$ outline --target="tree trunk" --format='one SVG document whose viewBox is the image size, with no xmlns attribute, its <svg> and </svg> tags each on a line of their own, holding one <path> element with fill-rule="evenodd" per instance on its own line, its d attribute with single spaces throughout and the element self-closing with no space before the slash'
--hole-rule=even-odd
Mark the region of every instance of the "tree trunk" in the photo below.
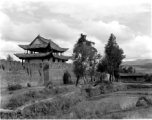
<svg viewBox="0 0 152 120">
<path fill-rule="evenodd" d="M 85 83 L 87 83 L 86 77 L 84 76 L 83 78 Z"/>
<path fill-rule="evenodd" d="M 114 69 L 112 65 L 112 83 L 114 80 Z"/>
<path fill-rule="evenodd" d="M 109 80 L 111 83 L 111 76 L 112 76 L 110 72 L 110 76 Z"/>
<path fill-rule="evenodd" d="M 77 86 L 79 82 L 80 77 L 78 76 L 77 75 L 76 86 Z"/>
<path fill-rule="evenodd" d="M 93 82 L 93 75 L 91 75 L 91 82 Z"/>
<path fill-rule="evenodd" d="M 111 74 L 111 82 L 113 82 L 113 74 Z"/>
</svg>

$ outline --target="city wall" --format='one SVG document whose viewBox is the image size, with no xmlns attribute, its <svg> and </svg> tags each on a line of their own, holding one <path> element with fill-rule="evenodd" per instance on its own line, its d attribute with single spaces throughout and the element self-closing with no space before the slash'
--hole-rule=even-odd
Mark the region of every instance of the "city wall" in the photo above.
<svg viewBox="0 0 152 120">
<path fill-rule="evenodd" d="M 9 85 L 7 84 L 21 84 L 21 85 L 26 87 L 27 85 L 27 83 L 29 83 L 33 86 L 41 86 L 51 81 L 53 84 L 57 84 L 59 85 L 63 84 L 63 76 L 66 71 L 67 71 L 70 73 L 72 81 L 75 81 L 76 78 L 75 77 L 73 71 L 72 73 L 73 66 L 74 65 L 60 62 L 55 62 L 55 63 L 51 61 L 43 63 L 44 64 L 36 64 L 32 63 L 32 64 L 27 63 L 23 63 L 15 61 L 9 62 L 5 60 L 0 60 L 0 80 L 1 84 L 0 86 L 1 88 L 5 88 Z M 47 64 L 49 67 L 46 72 L 44 69 L 44 66 Z M 48 74 L 48 79 L 46 82 L 46 76 L 45 72 L 49 73 Z"/>
</svg>

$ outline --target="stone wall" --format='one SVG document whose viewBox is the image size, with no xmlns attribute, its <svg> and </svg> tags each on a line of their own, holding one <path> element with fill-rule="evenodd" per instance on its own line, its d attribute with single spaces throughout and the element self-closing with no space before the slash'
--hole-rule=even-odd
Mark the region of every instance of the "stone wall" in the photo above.
<svg viewBox="0 0 152 120">
<path fill-rule="evenodd" d="M 50 62 L 49 65 L 49 81 L 51 81 L 55 84 L 63 84 L 63 76 L 66 71 L 68 71 L 69 72 L 71 76 L 71 80 L 74 82 L 76 80 L 75 76 L 73 72 L 73 65 L 71 64 L 59 62 L 55 63 Z"/>
<path fill-rule="evenodd" d="M 60 62 L 53 63 L 55 62 L 48 61 L 50 62 L 45 62 L 42 64 L 37 64 L 31 63 L 33 64 L 25 63 L 24 62 L 23 66 L 21 62 L 13 61 L 14 62 L 9 62 L 4 60 L 0 60 L 0 78 L 1 86 L 2 88 L 6 88 L 8 84 L 18 84 L 16 83 L 23 85 L 23 86 L 27 86 L 27 83 L 29 83 L 33 86 L 39 86 L 44 85 L 44 78 L 46 78 L 44 72 L 44 64 L 48 64 L 49 68 L 48 70 L 49 78 L 48 82 L 51 81 L 52 81 L 53 84 L 63 84 L 63 76 L 66 70 L 67 71 L 70 73 L 70 74 L 72 78 L 73 83 L 76 79 L 74 73 L 72 72 L 73 66 L 74 65 Z"/>
<path fill-rule="evenodd" d="M 17 61 L 10 62 L 3 60 L 1 60 L 0 63 L 0 76 L 1 88 L 6 88 L 8 84 L 21 84 L 23 86 L 27 86 L 27 83 L 29 83 L 33 86 L 38 86 L 43 84 L 42 72 L 42 68 L 40 68 L 40 66 L 36 64 L 23 64 L 23 66 L 21 62 L 15 62 Z"/>
</svg>

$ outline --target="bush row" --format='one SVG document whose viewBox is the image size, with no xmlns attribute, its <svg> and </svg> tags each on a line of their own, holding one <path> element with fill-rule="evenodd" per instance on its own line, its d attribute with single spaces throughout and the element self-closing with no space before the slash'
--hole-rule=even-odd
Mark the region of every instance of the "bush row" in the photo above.
<svg viewBox="0 0 152 120">
<path fill-rule="evenodd" d="M 128 88 L 126 86 L 118 85 L 116 86 L 114 85 L 110 82 L 105 82 L 101 83 L 98 85 L 94 87 L 95 86 L 90 85 L 86 85 L 82 87 L 81 91 L 83 95 L 87 98 L 88 98 L 101 95 L 101 94 L 105 94 L 113 92 L 122 90 L 126 90 Z"/>
</svg>

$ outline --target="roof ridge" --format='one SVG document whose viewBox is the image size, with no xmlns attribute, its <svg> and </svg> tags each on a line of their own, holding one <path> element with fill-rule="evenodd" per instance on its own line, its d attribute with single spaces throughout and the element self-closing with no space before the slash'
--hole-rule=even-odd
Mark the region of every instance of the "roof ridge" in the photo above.
<svg viewBox="0 0 152 120">
<path fill-rule="evenodd" d="M 47 39 L 39 35 L 37 36 L 41 38 L 44 40 L 51 41 L 51 39 Z"/>
<path fill-rule="evenodd" d="M 50 42 L 52 42 L 58 46 L 59 46 L 59 45 L 55 43 L 55 42 L 50 39 L 47 39 L 41 36 L 40 35 L 39 33 L 38 37 L 39 37 Z"/>
</svg>

